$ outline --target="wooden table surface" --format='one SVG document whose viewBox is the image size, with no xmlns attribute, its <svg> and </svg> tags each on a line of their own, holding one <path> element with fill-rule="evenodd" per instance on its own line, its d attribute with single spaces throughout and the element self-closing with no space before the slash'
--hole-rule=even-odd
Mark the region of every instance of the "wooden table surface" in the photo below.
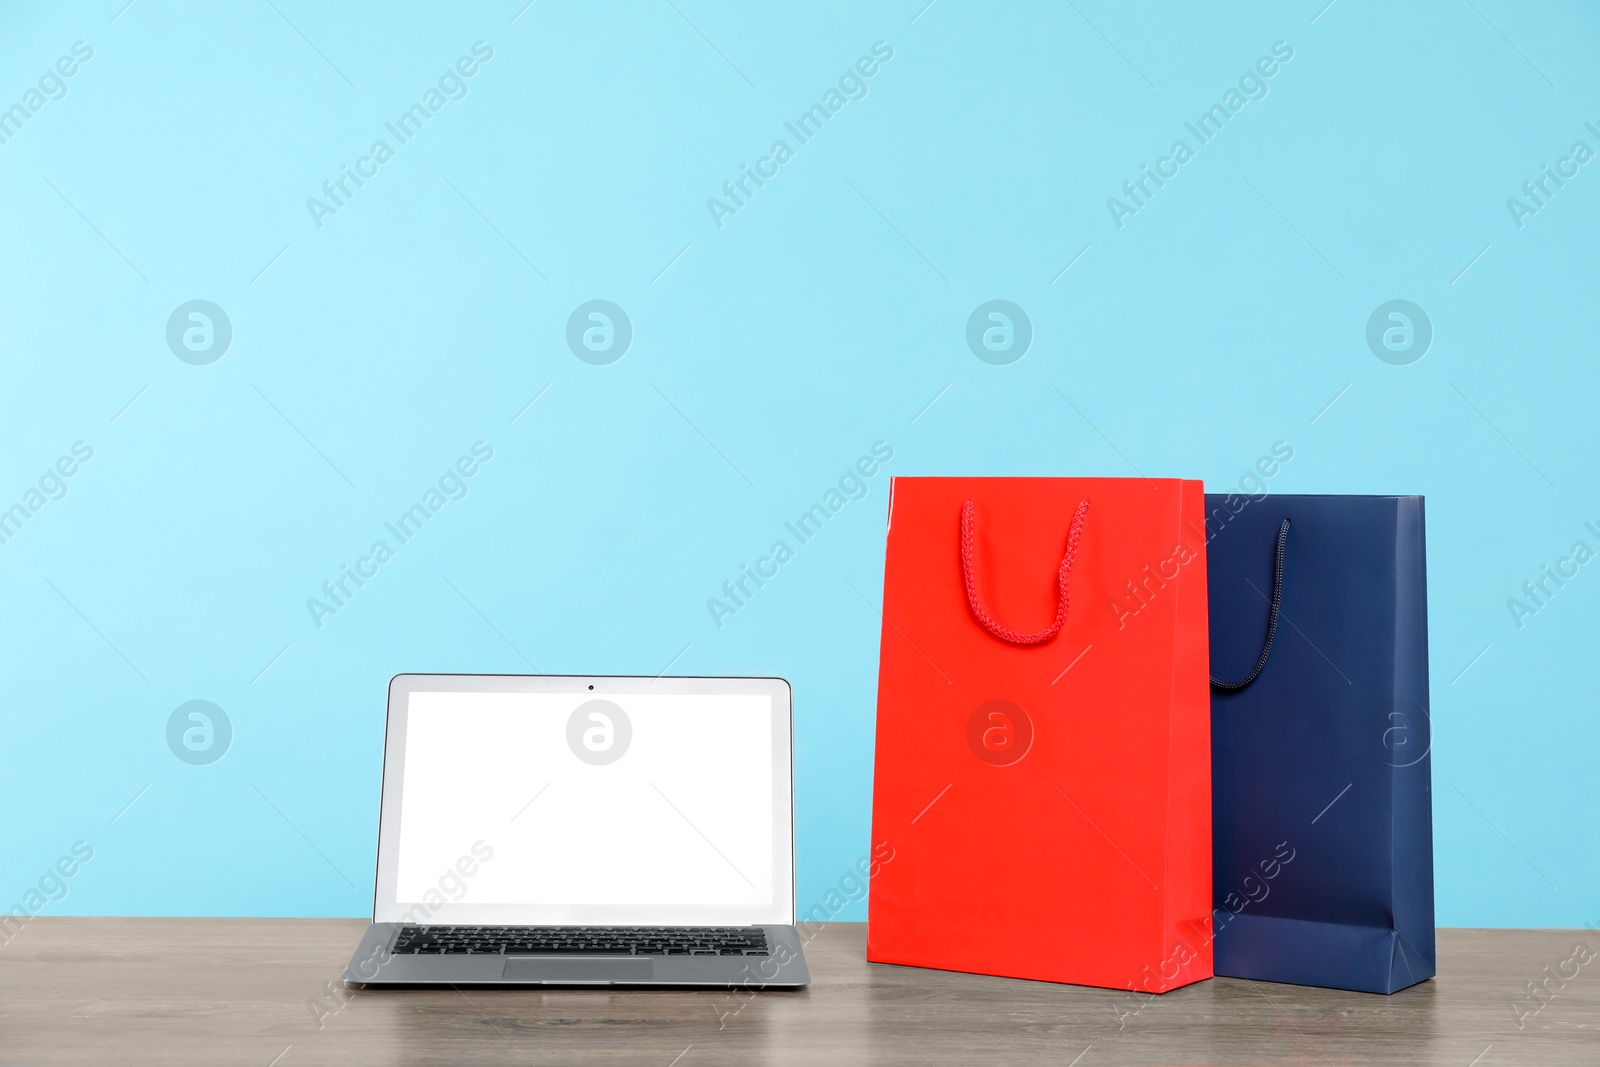
<svg viewBox="0 0 1600 1067">
<path fill-rule="evenodd" d="M 805 948 L 815 984 L 805 991 L 745 995 L 682 991 L 522 990 L 347 990 L 338 979 L 366 924 L 357 920 L 257 919 L 34 918 L 0 947 L 0 1065 L 234 1065 L 290 1067 L 313 1064 L 636 1064 L 672 1067 L 736 1064 L 1056 1065 L 1161 1064 L 1339 1065 L 1377 1063 L 1463 1066 L 1600 1064 L 1600 961 L 1573 963 L 1578 944 L 1600 951 L 1600 935 L 1590 931 L 1440 930 L 1438 978 L 1389 997 L 1217 978 L 1158 997 L 865 963 L 865 926 L 842 923 L 821 929 Z M 1542 981 L 1548 991 L 1532 1000 L 1526 983 Z"/>
</svg>

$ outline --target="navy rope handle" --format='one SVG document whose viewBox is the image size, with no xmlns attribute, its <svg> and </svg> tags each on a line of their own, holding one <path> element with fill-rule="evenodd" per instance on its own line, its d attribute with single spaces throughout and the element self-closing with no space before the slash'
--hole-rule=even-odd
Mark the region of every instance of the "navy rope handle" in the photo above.
<svg viewBox="0 0 1600 1067">
<path fill-rule="evenodd" d="M 1291 523 L 1286 517 L 1281 525 L 1276 542 L 1273 583 L 1265 642 L 1259 658 L 1250 674 L 1241 680 L 1232 682 L 1221 681 L 1214 677 L 1209 680 L 1212 688 L 1222 691 L 1232 691 L 1242 689 L 1254 681 L 1262 672 L 1267 663 L 1274 642 L 1281 606 L 1286 543 Z"/>
</svg>

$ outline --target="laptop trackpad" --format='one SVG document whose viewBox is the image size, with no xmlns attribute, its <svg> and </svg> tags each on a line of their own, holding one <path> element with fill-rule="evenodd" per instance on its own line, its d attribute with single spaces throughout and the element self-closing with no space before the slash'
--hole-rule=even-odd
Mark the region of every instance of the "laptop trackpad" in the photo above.
<svg viewBox="0 0 1600 1067">
<path fill-rule="evenodd" d="M 515 982 L 573 984 L 619 983 L 649 981 L 653 974 L 653 961 L 648 958 L 610 958 L 533 956 L 525 957 L 509 956 L 504 965 L 503 980 Z"/>
</svg>

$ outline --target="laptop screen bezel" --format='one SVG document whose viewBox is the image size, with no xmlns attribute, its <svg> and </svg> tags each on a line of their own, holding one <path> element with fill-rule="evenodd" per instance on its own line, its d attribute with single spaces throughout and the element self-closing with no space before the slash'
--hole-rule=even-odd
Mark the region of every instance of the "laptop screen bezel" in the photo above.
<svg viewBox="0 0 1600 1067">
<path fill-rule="evenodd" d="M 473 903 L 468 892 L 465 900 L 404 901 L 397 898 L 407 724 L 411 694 L 419 692 L 556 694 L 600 698 L 634 694 L 767 696 L 772 704 L 773 902 L 765 905 L 703 905 L 649 906 L 656 919 L 648 925 L 794 925 L 796 897 L 793 818 L 792 703 L 789 682 L 780 678 L 411 674 L 396 675 L 389 683 L 374 897 L 373 921 L 444 925 L 643 925 L 636 910 L 614 906 L 562 906 L 522 903 Z M 740 783 L 730 776 L 729 803 L 738 803 Z"/>
</svg>

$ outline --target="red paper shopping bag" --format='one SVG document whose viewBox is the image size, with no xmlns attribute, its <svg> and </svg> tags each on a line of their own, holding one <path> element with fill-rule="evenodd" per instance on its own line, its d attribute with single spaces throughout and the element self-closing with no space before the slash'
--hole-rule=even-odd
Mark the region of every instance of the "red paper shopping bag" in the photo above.
<svg viewBox="0 0 1600 1067">
<path fill-rule="evenodd" d="M 1090 478 L 899 478 L 892 483 L 885 578 L 874 783 L 873 838 L 894 850 L 871 883 L 867 958 L 877 962 L 1158 992 L 1210 977 L 1211 844 L 1207 596 L 1203 498 L 1200 481 Z"/>
</svg>

